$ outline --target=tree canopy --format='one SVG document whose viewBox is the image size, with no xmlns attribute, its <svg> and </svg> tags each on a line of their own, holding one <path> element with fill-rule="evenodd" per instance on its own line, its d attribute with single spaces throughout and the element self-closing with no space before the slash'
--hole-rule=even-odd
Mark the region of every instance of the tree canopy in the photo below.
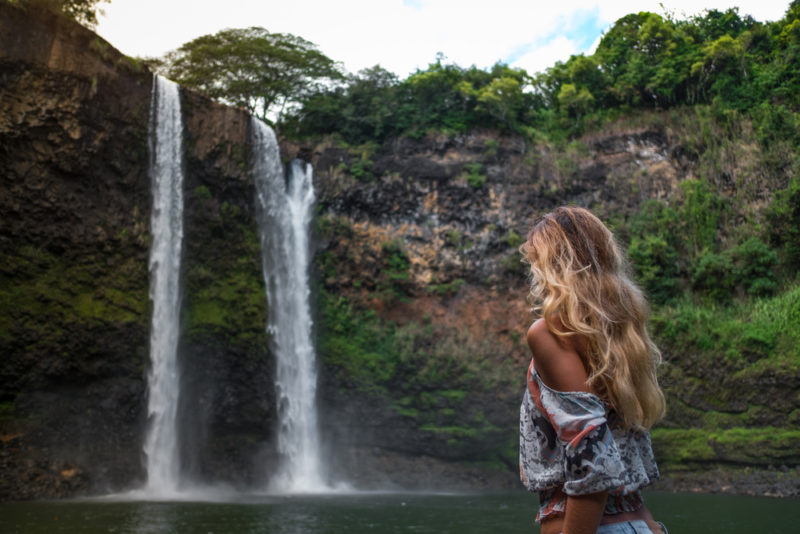
<svg viewBox="0 0 800 534">
<path fill-rule="evenodd" d="M 600 122 L 616 113 L 642 109 L 666 109 L 678 106 L 704 104 L 757 115 L 766 132 L 783 132 L 789 135 L 800 110 L 800 0 L 793 0 L 782 20 L 764 23 L 739 15 L 737 7 L 722 11 L 712 9 L 685 20 L 647 12 L 632 13 L 621 18 L 605 33 L 593 55 L 575 55 L 533 76 L 520 69 L 499 63 L 487 69 L 446 64 L 441 59 L 401 80 L 377 66 L 348 77 L 342 85 L 319 85 L 299 96 L 303 105 L 285 117 L 287 134 L 301 136 L 336 133 L 349 142 L 381 141 L 387 137 L 399 135 L 418 135 L 426 130 L 457 131 L 480 127 L 527 134 L 537 130 L 557 140 L 580 134 L 587 124 Z"/>
<path fill-rule="evenodd" d="M 530 120 L 529 112 L 534 109 L 539 97 L 530 91 L 532 79 L 524 71 L 499 63 L 487 71 L 475 67 L 465 68 L 443 63 L 440 57 L 425 70 L 420 70 L 401 81 L 393 74 L 378 66 L 363 70 L 357 74 L 348 76 L 344 84 L 334 87 L 323 87 L 306 95 L 302 102 L 302 106 L 287 118 L 287 125 L 298 134 L 336 133 L 353 142 L 378 141 L 401 134 L 420 135 L 432 127 L 458 132 L 477 127 L 492 127 L 502 129 L 517 129 Z"/>
<path fill-rule="evenodd" d="M 321 90 L 324 82 L 341 78 L 341 74 L 336 63 L 317 49 L 316 45 L 292 34 L 272 33 L 261 27 L 251 27 L 242 29 L 226 29 L 212 35 L 204 35 L 184 44 L 177 50 L 167 55 L 165 69 L 166 75 L 180 84 L 219 100 L 245 108 L 258 117 L 267 121 L 270 114 L 280 117 L 287 105 L 299 100 L 311 92 Z"/>
<path fill-rule="evenodd" d="M 31 5 L 44 8 L 55 12 L 59 12 L 91 28 L 95 27 L 97 23 L 98 4 L 103 3 L 110 3 L 112 0 L 3 0 L 9 3 L 24 6 Z"/>
</svg>

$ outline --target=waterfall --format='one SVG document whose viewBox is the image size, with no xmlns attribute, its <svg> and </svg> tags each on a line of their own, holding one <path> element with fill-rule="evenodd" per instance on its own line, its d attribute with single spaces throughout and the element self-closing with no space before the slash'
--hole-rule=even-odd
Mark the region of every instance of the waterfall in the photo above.
<svg viewBox="0 0 800 534">
<path fill-rule="evenodd" d="M 152 319 L 150 337 L 150 353 L 151 365 L 148 376 L 148 426 L 144 449 L 147 460 L 147 481 L 144 492 L 157 497 L 173 495 L 178 492 L 179 468 L 176 415 L 179 392 L 179 375 L 177 363 L 177 350 L 179 331 L 180 295 L 180 267 L 183 230 L 183 161 L 182 124 L 178 85 L 157 75 L 154 79 L 150 115 L 149 135 L 150 141 L 150 170 L 153 201 L 151 219 L 152 241 L 149 260 L 150 280 L 150 298 L 152 302 Z"/>
<path fill-rule="evenodd" d="M 254 171 L 257 194 L 257 205 L 269 315 L 268 331 L 277 363 L 276 384 L 279 417 L 278 448 L 283 462 L 272 482 L 272 489 L 281 492 L 313 492 L 327 489 L 320 456 L 316 402 L 316 366 L 309 298 L 309 227 L 314 199 L 311 167 L 297 160 L 292 162 L 288 180 L 285 180 L 275 135 L 271 128 L 255 118 L 252 127 L 255 156 Z"/>
</svg>

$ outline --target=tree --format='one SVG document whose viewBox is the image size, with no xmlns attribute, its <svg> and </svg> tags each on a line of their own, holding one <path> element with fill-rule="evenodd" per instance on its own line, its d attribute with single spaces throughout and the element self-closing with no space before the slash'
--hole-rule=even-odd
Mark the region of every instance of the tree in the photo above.
<svg viewBox="0 0 800 534">
<path fill-rule="evenodd" d="M 397 126 L 395 120 L 397 104 L 396 98 L 397 76 L 379 66 L 379 64 L 353 75 L 348 75 L 344 86 L 325 87 L 319 92 L 307 96 L 302 103 L 302 107 L 292 116 L 283 118 L 289 128 L 294 127 L 297 134 L 302 135 L 306 132 L 311 132 L 315 135 L 337 133 L 350 142 L 357 144 L 372 141 L 380 142 L 387 136 L 392 134 Z"/>
<path fill-rule="evenodd" d="M 316 89 L 319 85 L 342 77 L 337 64 L 317 49 L 316 45 L 292 34 L 271 33 L 260 26 L 241 29 L 226 29 L 212 35 L 201 36 L 183 45 L 165 57 L 167 76 L 184 86 L 198 91 L 212 98 L 243 107 L 261 119 L 269 121 L 268 115 L 273 114 L 279 119 L 287 105 L 298 102 L 306 94 Z"/>
<path fill-rule="evenodd" d="M 574 116 L 579 120 L 582 114 L 590 110 L 594 101 L 594 96 L 584 87 L 578 89 L 574 84 L 566 83 L 562 85 L 558 95 L 558 101 L 561 107 Z"/>
<path fill-rule="evenodd" d="M 97 4 L 102 3 L 110 3 L 111 0 L 5 0 L 9 3 L 24 6 L 31 5 L 44 8 L 56 12 L 61 13 L 81 23 L 90 28 L 94 28 L 97 23 Z"/>
</svg>

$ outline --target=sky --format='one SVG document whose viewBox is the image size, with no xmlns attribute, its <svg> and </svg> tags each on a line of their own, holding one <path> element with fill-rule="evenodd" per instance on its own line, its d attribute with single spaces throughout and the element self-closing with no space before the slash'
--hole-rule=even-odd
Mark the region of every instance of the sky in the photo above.
<svg viewBox="0 0 800 534">
<path fill-rule="evenodd" d="M 465 0 L 210 0 L 111 0 L 111 4 L 102 4 L 97 32 L 123 53 L 133 56 L 160 56 L 197 37 L 224 29 L 260 26 L 271 32 L 292 33 L 316 44 L 322 52 L 352 73 L 378 64 L 403 78 L 435 61 L 438 53 L 444 54 L 447 63 L 486 68 L 499 61 L 533 74 L 579 53 L 592 53 L 603 33 L 618 19 L 631 12 L 649 11 L 664 15 L 665 9 L 676 18 L 685 18 L 709 9 L 723 10 L 738 5 L 740 15 L 751 15 L 758 21 L 776 21 L 784 15 L 790 0 L 674 0 Z"/>
</svg>

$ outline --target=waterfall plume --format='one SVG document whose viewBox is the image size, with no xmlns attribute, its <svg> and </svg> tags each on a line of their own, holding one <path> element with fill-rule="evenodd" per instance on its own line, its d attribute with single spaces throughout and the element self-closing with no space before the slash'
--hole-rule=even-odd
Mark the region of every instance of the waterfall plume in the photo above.
<svg viewBox="0 0 800 534">
<path fill-rule="evenodd" d="M 177 358 L 181 290 L 180 285 L 180 268 L 183 234 L 183 131 L 178 84 L 155 75 L 151 104 L 149 133 L 150 141 L 150 171 L 153 201 L 151 219 L 152 241 L 149 260 L 152 318 L 150 336 L 150 356 L 151 364 L 148 375 L 148 425 L 144 448 L 148 478 L 143 492 L 155 496 L 169 496 L 178 492 L 180 467 L 179 463 L 176 418 L 179 393 L 179 372 Z"/>
<path fill-rule="evenodd" d="M 278 473 L 271 480 L 273 491 L 295 493 L 324 491 L 328 489 L 320 455 L 318 420 L 316 402 L 317 376 L 310 307 L 309 268 L 310 247 L 308 238 L 314 200 L 311 166 L 298 160 L 293 161 L 285 179 L 275 135 L 271 128 L 255 118 L 252 127 L 255 155 L 254 173 L 257 193 L 257 205 L 269 315 L 268 330 L 276 360 L 276 386 L 279 421 L 278 447 L 282 460 Z"/>
</svg>

